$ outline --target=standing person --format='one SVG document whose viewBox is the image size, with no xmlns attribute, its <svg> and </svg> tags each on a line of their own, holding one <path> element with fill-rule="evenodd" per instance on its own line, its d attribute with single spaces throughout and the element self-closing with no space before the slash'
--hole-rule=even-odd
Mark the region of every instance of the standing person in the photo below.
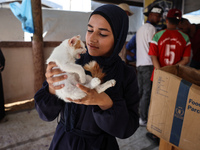
<svg viewBox="0 0 200 150">
<path fill-rule="evenodd" d="M 136 75 L 134 68 L 128 66 L 123 62 L 119 56 L 119 53 L 125 42 L 128 30 L 128 17 L 124 11 L 116 5 L 104 5 L 94 10 L 89 19 L 86 35 L 86 40 L 87 52 L 81 56 L 81 59 L 77 60 L 76 64 L 84 65 L 94 59 L 103 69 L 106 74 L 104 78 L 105 82 L 111 79 L 116 79 L 116 85 L 99 94 L 93 89 L 89 89 L 80 84 L 76 85 L 88 95 L 82 99 L 72 101 L 72 103 L 66 103 L 55 96 L 55 91 L 67 85 L 53 86 L 53 83 L 68 78 L 64 75 L 57 77 L 52 77 L 56 74 L 62 73 L 62 71 L 58 69 L 51 69 L 57 65 L 52 62 L 49 63 L 46 70 L 46 80 L 43 85 L 43 87 L 34 95 L 36 109 L 43 120 L 50 121 L 54 120 L 60 113 L 61 118 L 57 126 L 52 142 L 50 146 L 50 150 L 120 150 L 115 137 L 122 138 L 128 138 L 135 132 L 139 125 L 139 119 L 138 108 L 139 102 L 138 87 Z"/>
<path fill-rule="evenodd" d="M 3 122 L 7 120 L 4 119 L 5 115 L 4 101 L 4 97 L 3 86 L 1 73 L 4 69 L 5 65 L 5 58 L 0 48 L 0 122 Z"/>
<path fill-rule="evenodd" d="M 190 41 L 188 36 L 182 32 L 176 29 L 182 16 L 182 14 L 180 10 L 176 9 L 170 9 L 167 14 L 166 21 L 167 29 L 163 30 L 160 31 L 155 34 L 149 48 L 149 55 L 151 56 L 154 67 L 154 68 L 158 69 L 165 66 L 173 65 L 178 64 L 185 65 L 190 62 L 189 61 L 190 57 L 191 47 Z M 150 138 L 155 141 L 159 141 L 159 138 L 154 135 L 150 133 L 145 134 Z M 153 72 L 152 74 L 152 82 L 153 80 Z"/>
<path fill-rule="evenodd" d="M 118 6 L 126 12 L 127 16 L 132 16 L 134 14 L 130 9 L 128 4 L 124 3 L 120 3 Z"/>
<path fill-rule="evenodd" d="M 150 54 L 153 62 L 154 68 L 158 69 L 161 67 L 171 65 L 179 64 L 184 65 L 188 64 L 190 59 L 191 45 L 189 38 L 186 34 L 176 29 L 182 16 L 182 14 L 180 10 L 176 9 L 170 9 L 167 15 L 166 20 L 167 29 L 157 32 L 154 36 L 152 41 L 150 45 L 149 56 Z"/>
<path fill-rule="evenodd" d="M 127 16 L 132 16 L 134 14 L 130 9 L 128 4 L 124 3 L 120 3 L 118 6 L 126 12 Z M 120 53 L 119 52 L 119 56 L 123 59 L 122 60 L 126 62 L 126 50 L 125 45 L 124 45 Z"/>
<path fill-rule="evenodd" d="M 178 28 L 185 33 L 188 34 L 189 37 L 191 42 L 192 53 L 192 57 L 190 65 L 190 67 L 192 67 L 196 69 L 200 69 L 200 25 L 198 24 L 191 24 L 188 19 L 182 18 L 180 22 L 179 23 Z"/>
<path fill-rule="evenodd" d="M 142 26 L 141 26 L 137 32 L 136 37 L 136 59 L 137 57 L 136 63 L 138 79 L 140 99 L 139 114 L 140 112 L 140 119 L 139 121 L 141 126 L 146 126 L 148 117 L 148 111 L 150 100 L 151 90 L 152 84 L 150 79 L 153 70 L 153 66 L 151 58 L 148 54 L 150 41 L 151 41 L 153 36 L 156 32 L 156 28 L 153 26 L 158 24 L 161 18 L 163 13 L 163 9 L 159 6 L 154 6 L 147 11 L 149 12 L 144 13 L 148 18 L 147 17 L 147 22 Z"/>
</svg>

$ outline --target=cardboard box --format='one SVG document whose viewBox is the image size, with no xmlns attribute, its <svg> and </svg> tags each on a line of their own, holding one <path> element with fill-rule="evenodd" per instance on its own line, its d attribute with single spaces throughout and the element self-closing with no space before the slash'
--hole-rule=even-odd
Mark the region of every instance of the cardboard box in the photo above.
<svg viewBox="0 0 200 150">
<path fill-rule="evenodd" d="M 149 113 L 147 127 L 148 131 L 163 139 L 184 150 L 200 150 L 200 71 L 189 67 L 178 65 L 173 66 L 167 66 L 157 70 L 155 70 L 154 75 L 150 106 L 149 107 Z"/>
</svg>

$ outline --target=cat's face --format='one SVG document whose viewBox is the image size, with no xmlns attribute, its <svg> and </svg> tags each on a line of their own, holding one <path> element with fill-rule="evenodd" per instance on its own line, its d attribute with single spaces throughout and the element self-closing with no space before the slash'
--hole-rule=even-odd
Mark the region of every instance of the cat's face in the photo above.
<svg viewBox="0 0 200 150">
<path fill-rule="evenodd" d="M 73 56 L 74 57 L 77 59 L 80 59 L 81 56 L 79 55 L 82 54 L 86 53 L 86 51 L 85 44 L 80 40 L 80 36 L 78 35 L 79 36 L 75 36 L 70 39 L 69 39 L 68 43 L 69 45 L 72 49 L 71 53 Z"/>
</svg>

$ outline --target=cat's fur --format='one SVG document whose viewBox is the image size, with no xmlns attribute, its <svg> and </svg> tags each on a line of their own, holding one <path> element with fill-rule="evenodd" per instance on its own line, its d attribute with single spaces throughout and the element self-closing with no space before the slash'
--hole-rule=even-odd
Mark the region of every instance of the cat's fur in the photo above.
<svg viewBox="0 0 200 150">
<path fill-rule="evenodd" d="M 92 61 L 84 66 L 83 68 L 81 65 L 75 64 L 75 60 L 81 58 L 80 54 L 86 53 L 85 44 L 80 40 L 80 36 L 75 36 L 70 39 L 67 39 L 62 42 L 59 46 L 55 48 L 50 56 L 46 61 L 47 65 L 50 62 L 55 62 L 60 69 L 65 72 L 67 72 L 63 74 L 67 74 L 67 79 L 64 80 L 60 82 L 57 82 L 53 85 L 56 85 L 65 84 L 65 85 L 62 89 L 56 90 L 56 95 L 60 98 L 64 100 L 66 102 L 70 102 L 65 98 L 70 98 L 74 100 L 77 100 L 82 98 L 86 96 L 86 93 L 85 93 L 77 87 L 76 86 L 77 83 L 80 83 L 87 87 L 91 89 L 95 88 L 98 93 L 100 93 L 104 91 L 108 88 L 114 86 L 116 82 L 114 79 L 101 84 L 101 81 L 105 75 L 102 71 L 102 70 L 99 66 L 95 61 Z M 90 71 L 93 77 L 90 76 L 85 74 L 84 68 L 86 69 L 86 70 Z"/>
</svg>

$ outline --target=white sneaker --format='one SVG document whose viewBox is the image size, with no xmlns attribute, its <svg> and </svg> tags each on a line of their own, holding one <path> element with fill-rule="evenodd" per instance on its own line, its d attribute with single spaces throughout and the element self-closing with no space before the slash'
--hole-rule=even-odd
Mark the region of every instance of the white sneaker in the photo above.
<svg viewBox="0 0 200 150">
<path fill-rule="evenodd" d="M 147 121 L 145 121 L 140 118 L 139 117 L 139 122 L 140 126 L 147 126 Z"/>
</svg>

